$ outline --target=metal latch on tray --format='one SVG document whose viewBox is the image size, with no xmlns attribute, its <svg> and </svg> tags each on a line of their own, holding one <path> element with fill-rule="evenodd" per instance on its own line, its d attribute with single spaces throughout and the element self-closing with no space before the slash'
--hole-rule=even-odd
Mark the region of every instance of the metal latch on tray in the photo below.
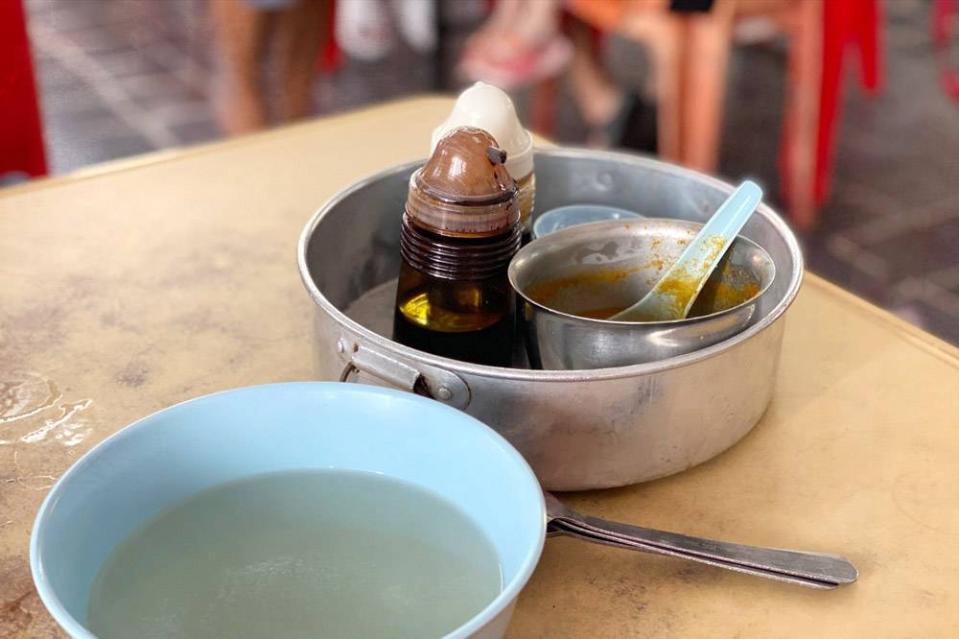
<svg viewBox="0 0 959 639">
<path fill-rule="evenodd" d="M 340 382 L 349 382 L 355 374 L 364 373 L 395 387 L 431 398 L 453 407 L 462 409 L 470 403 L 470 390 L 464 381 L 456 374 L 440 368 L 426 366 L 421 370 L 400 360 L 359 345 L 340 340 L 338 350 L 348 361 L 340 376 Z"/>
</svg>

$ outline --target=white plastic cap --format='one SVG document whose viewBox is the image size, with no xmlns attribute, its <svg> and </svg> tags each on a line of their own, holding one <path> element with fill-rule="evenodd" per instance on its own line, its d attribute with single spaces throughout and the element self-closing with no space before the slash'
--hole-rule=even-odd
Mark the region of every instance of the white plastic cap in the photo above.
<svg viewBox="0 0 959 639">
<path fill-rule="evenodd" d="M 482 82 L 477 82 L 460 94 L 449 117 L 433 131 L 431 149 L 435 149 L 438 141 L 453 129 L 464 126 L 473 126 L 484 130 L 492 135 L 503 150 L 507 152 L 506 169 L 515 180 L 520 180 L 533 172 L 533 147 L 531 134 L 521 125 L 510 97 L 502 90 L 492 85 Z"/>
</svg>

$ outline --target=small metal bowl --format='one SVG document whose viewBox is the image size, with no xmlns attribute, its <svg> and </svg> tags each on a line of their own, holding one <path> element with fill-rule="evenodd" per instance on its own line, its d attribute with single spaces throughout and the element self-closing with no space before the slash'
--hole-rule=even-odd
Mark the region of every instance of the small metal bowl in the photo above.
<svg viewBox="0 0 959 639">
<path fill-rule="evenodd" d="M 757 303 L 775 279 L 775 265 L 770 255 L 757 244 L 741 236 L 736 239 L 704 287 L 686 319 L 650 322 L 624 322 L 605 319 L 640 299 L 657 282 L 703 225 L 683 220 L 648 218 L 591 223 L 561 230 L 534 241 L 519 251 L 509 266 L 509 280 L 521 298 L 523 330 L 532 367 L 553 370 L 609 368 L 657 361 L 711 346 L 746 329 L 756 318 Z"/>
</svg>

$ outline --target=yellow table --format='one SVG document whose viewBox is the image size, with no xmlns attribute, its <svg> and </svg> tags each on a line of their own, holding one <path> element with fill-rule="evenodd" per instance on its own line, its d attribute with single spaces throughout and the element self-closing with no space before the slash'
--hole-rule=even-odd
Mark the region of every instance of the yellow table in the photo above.
<svg viewBox="0 0 959 639">
<path fill-rule="evenodd" d="M 451 106 L 445 97 L 410 100 L 224 143 L 117 163 L 74 175 L 0 191 L 0 637 L 61 637 L 33 591 L 28 569 L 28 540 L 32 519 L 49 486 L 79 455 L 123 425 L 169 404 L 228 387 L 311 377 L 309 340 L 312 306 L 296 274 L 295 241 L 308 216 L 333 192 L 364 174 L 426 154 L 430 129 Z M 767 415 L 751 434 L 721 457 L 680 475 L 635 487 L 573 496 L 572 505 L 589 513 L 666 529 L 756 544 L 842 552 L 862 570 L 859 583 L 839 591 L 811 591 L 684 562 L 553 538 L 516 612 L 510 637 L 959 637 L 959 405 L 959 351 L 810 275 L 789 317 L 777 393 Z"/>
</svg>

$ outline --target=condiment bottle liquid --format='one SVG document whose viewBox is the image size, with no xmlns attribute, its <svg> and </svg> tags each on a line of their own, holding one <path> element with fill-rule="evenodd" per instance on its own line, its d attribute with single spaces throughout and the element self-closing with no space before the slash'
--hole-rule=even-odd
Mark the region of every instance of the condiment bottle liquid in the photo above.
<svg viewBox="0 0 959 639">
<path fill-rule="evenodd" d="M 487 131 L 464 126 L 453 130 L 439 141 L 425 166 L 412 175 L 401 230 L 401 265 L 394 318 L 394 339 L 400 343 L 437 355 L 474 363 L 504 366 L 510 365 L 514 327 L 514 294 L 507 278 L 507 268 L 521 241 L 516 185 L 504 165 L 506 155 Z"/>
<path fill-rule="evenodd" d="M 518 190 L 518 204 L 523 232 L 523 245 L 531 239 L 532 215 L 535 204 L 535 182 L 532 135 L 521 124 L 512 101 L 504 91 L 487 83 L 477 82 L 460 94 L 449 117 L 434 130 L 432 140 L 433 149 L 444 135 L 455 128 L 465 126 L 480 128 L 492 135 L 507 154 L 506 168 L 516 183 Z"/>
</svg>

